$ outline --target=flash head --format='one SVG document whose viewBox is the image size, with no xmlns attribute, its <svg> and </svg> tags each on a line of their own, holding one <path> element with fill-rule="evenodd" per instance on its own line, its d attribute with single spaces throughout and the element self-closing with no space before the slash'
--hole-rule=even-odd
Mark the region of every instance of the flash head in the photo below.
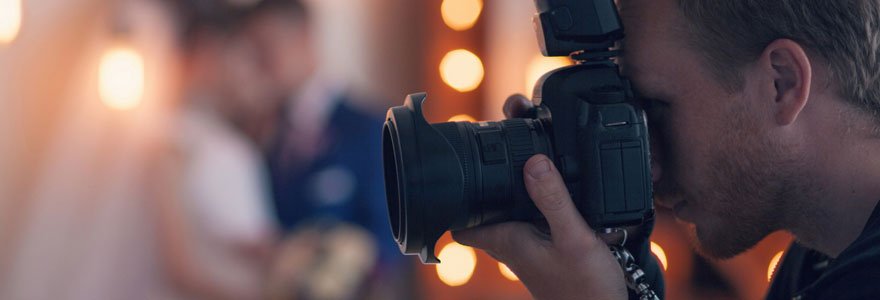
<svg viewBox="0 0 880 300">
<path fill-rule="evenodd" d="M 533 20 L 537 34 L 540 47 L 544 56 L 567 56 L 575 52 L 584 51 L 605 51 L 614 46 L 615 42 L 623 38 L 624 34 L 623 28 L 613 0 L 536 0 L 537 12 Z"/>
</svg>

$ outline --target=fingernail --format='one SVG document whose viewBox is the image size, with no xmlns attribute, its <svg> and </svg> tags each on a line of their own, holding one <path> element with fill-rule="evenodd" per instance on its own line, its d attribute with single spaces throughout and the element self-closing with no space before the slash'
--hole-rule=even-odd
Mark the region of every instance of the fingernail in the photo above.
<svg viewBox="0 0 880 300">
<path fill-rule="evenodd" d="M 539 162 L 532 165 L 527 171 L 530 176 L 536 179 L 540 179 L 550 173 L 550 164 L 548 159 L 544 159 Z"/>
</svg>

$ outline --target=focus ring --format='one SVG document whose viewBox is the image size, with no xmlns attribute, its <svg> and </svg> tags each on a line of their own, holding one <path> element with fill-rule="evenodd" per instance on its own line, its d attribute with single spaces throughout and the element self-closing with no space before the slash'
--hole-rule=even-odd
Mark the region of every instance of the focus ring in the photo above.
<svg viewBox="0 0 880 300">
<path fill-rule="evenodd" d="M 473 163 L 472 153 L 465 144 L 466 135 L 460 128 L 459 124 L 455 122 L 448 122 L 433 125 L 447 140 L 453 148 L 460 161 L 462 173 L 463 184 L 462 197 L 465 202 L 469 202 L 473 192 L 473 180 L 471 170 Z"/>
</svg>

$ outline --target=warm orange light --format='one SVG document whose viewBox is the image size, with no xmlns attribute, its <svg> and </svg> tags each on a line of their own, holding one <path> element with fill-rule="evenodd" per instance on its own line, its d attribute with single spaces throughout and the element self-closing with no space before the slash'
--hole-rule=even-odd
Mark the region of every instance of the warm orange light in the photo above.
<svg viewBox="0 0 880 300">
<path fill-rule="evenodd" d="M 114 48 L 105 53 L 100 61 L 99 72 L 99 94 L 102 101 L 107 106 L 115 109 L 124 110 L 132 109 L 138 106 L 142 100 L 145 85 L 144 62 L 142 56 L 137 52 L 130 48 Z"/>
<path fill-rule="evenodd" d="M 476 119 L 469 115 L 465 114 L 460 114 L 452 117 L 448 119 L 448 122 L 476 122 Z"/>
<path fill-rule="evenodd" d="M 438 256 L 441 262 L 436 266 L 438 276 L 442 282 L 450 286 L 460 286 L 466 284 L 470 279 L 474 272 L 476 264 L 476 255 L 473 249 L 469 247 L 453 242 L 451 242 L 442 248 Z"/>
<path fill-rule="evenodd" d="M 651 252 L 655 255 L 661 264 L 661 267 L 662 265 L 664 271 L 667 270 L 668 266 L 667 256 L 666 256 L 665 252 L 662 247 L 658 244 L 652 241 L 650 245 Z"/>
<path fill-rule="evenodd" d="M 525 87 L 526 95 L 531 98 L 534 88 L 539 79 L 545 74 L 555 69 L 573 64 L 567 57 L 545 57 L 539 54 L 533 58 L 528 65 L 525 78 Z"/>
<path fill-rule="evenodd" d="M 768 266 L 767 274 L 767 278 L 768 282 L 771 281 L 776 269 L 779 262 L 782 257 L 784 252 L 782 251 L 779 252 L 773 256 Z"/>
<path fill-rule="evenodd" d="M 22 0 L 0 0 L 0 44 L 8 44 L 15 40 L 20 30 L 22 18 Z"/>
<path fill-rule="evenodd" d="M 446 25 L 455 30 L 462 31 L 472 28 L 479 18 L 483 7 L 483 0 L 444 0 L 441 5 L 441 15 Z"/>
<path fill-rule="evenodd" d="M 481 59 L 471 52 L 463 49 L 459 49 L 451 51 L 445 55 L 440 64 L 440 74 L 443 81 L 451 87 L 461 92 L 467 92 L 472 91 L 479 87 L 484 77 L 484 70 Z"/>
<path fill-rule="evenodd" d="M 500 262 L 498 264 L 500 272 L 504 277 L 512 281 L 518 281 L 519 279 L 517 275 L 513 272 L 504 264 Z"/>
</svg>

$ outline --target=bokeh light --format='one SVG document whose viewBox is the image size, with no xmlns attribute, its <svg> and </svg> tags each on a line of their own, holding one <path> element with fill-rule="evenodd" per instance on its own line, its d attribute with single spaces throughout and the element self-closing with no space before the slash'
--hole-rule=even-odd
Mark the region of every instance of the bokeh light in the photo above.
<svg viewBox="0 0 880 300">
<path fill-rule="evenodd" d="M 436 267 L 438 275 L 441 281 L 450 286 L 461 286 L 468 282 L 472 276 L 474 272 L 476 264 L 476 254 L 472 248 L 453 242 L 443 247 L 438 256 L 441 262 Z"/>
<path fill-rule="evenodd" d="M 767 274 L 767 278 L 768 282 L 771 281 L 776 269 L 779 262 L 782 257 L 784 252 L 780 251 L 772 257 L 768 266 Z"/>
<path fill-rule="evenodd" d="M 128 110 L 137 107 L 141 102 L 144 90 L 144 62 L 142 56 L 137 52 L 130 48 L 113 48 L 104 54 L 100 62 L 99 71 L 99 94 L 103 103 L 109 107 L 121 110 Z"/>
<path fill-rule="evenodd" d="M 538 54 L 529 63 L 526 70 L 525 87 L 526 95 L 531 98 L 535 85 L 542 76 L 552 70 L 566 66 L 573 65 L 570 59 L 566 57 L 545 57 L 542 55 Z"/>
<path fill-rule="evenodd" d="M 0 44 L 8 44 L 15 40 L 20 30 L 22 18 L 22 0 L 0 0 Z"/>
<path fill-rule="evenodd" d="M 463 31 L 472 28 L 479 18 L 483 8 L 483 0 L 444 0 L 441 5 L 441 13 L 443 20 L 448 27 L 458 31 Z"/>
<path fill-rule="evenodd" d="M 458 115 L 453 116 L 447 120 L 449 121 L 447 122 L 476 122 L 475 118 L 469 115 L 465 114 L 460 114 Z"/>
<path fill-rule="evenodd" d="M 498 264 L 500 272 L 504 277 L 512 281 L 518 281 L 519 279 L 517 275 L 513 272 L 504 264 L 500 262 Z"/>
<path fill-rule="evenodd" d="M 652 241 L 650 244 L 650 249 L 652 253 L 656 256 L 660 263 L 664 271 L 668 269 L 668 263 L 666 254 L 663 248 L 658 244 Z"/>
<path fill-rule="evenodd" d="M 484 70 L 482 62 L 478 56 L 471 52 L 463 49 L 458 49 L 449 52 L 445 55 L 440 64 L 440 74 L 443 81 L 448 85 L 458 91 L 463 92 L 467 92 L 472 91 L 479 87 L 484 77 Z"/>
</svg>

